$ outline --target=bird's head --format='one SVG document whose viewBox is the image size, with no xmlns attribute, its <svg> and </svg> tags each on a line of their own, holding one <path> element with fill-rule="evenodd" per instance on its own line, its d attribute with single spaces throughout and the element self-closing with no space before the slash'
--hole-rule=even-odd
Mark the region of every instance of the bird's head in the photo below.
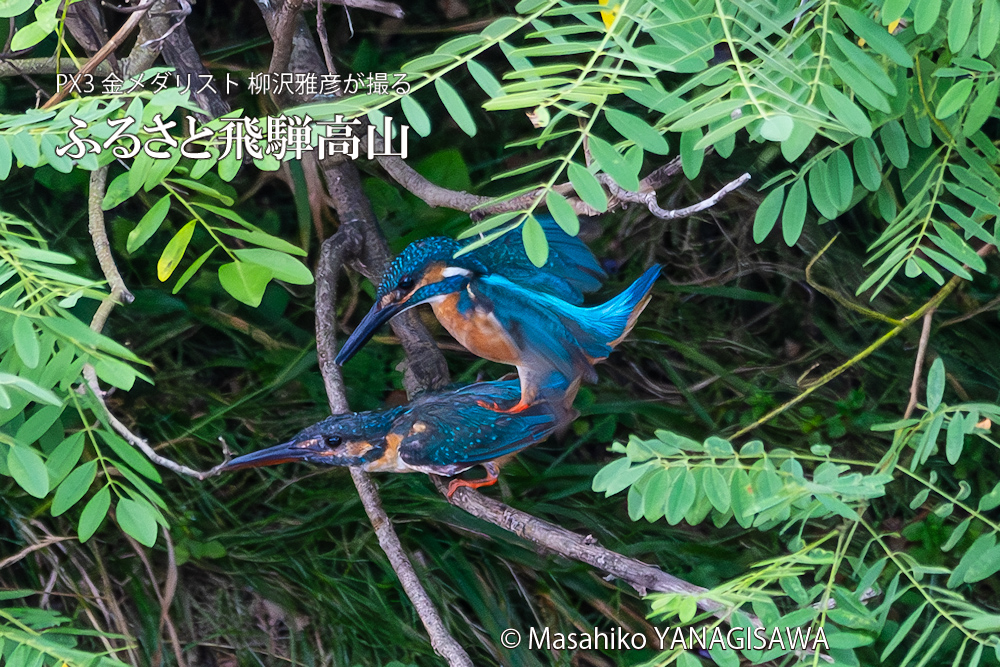
<svg viewBox="0 0 1000 667">
<path fill-rule="evenodd" d="M 306 428 L 287 442 L 234 458 L 223 467 L 223 472 L 248 468 L 269 466 L 298 461 L 329 466 L 360 466 L 380 457 L 385 449 L 384 439 L 373 429 L 359 428 L 360 418 L 364 413 L 335 416 Z"/>
<path fill-rule="evenodd" d="M 401 312 L 421 304 L 431 302 L 464 289 L 473 275 L 485 273 L 486 269 L 481 263 L 468 256 L 454 257 L 462 246 L 455 240 L 443 237 L 431 237 L 414 242 L 396 257 L 384 275 L 376 295 L 375 303 L 352 334 L 345 342 L 334 361 L 341 366 L 356 353 L 382 325 Z"/>
</svg>

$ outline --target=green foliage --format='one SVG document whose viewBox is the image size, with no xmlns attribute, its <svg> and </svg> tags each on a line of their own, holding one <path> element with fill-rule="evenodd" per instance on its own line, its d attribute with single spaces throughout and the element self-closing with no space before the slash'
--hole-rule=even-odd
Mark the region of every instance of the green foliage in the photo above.
<svg viewBox="0 0 1000 667">
<path fill-rule="evenodd" d="M 967 650 L 980 656 L 985 647 L 1000 650 L 1000 625 L 993 610 L 956 591 L 1000 572 L 999 525 L 985 513 L 1000 505 L 1000 483 L 979 499 L 971 498 L 972 487 L 963 481 L 957 493 L 941 487 L 938 471 L 920 472 L 935 454 L 953 466 L 962 460 L 966 436 L 976 436 L 991 452 L 1000 446 L 990 435 L 988 425 L 1000 419 L 1000 405 L 983 403 L 944 404 L 945 368 L 939 357 L 928 372 L 925 404 L 921 416 L 873 426 L 872 432 L 892 432 L 892 446 L 877 460 L 844 460 L 833 457 L 830 445 L 814 444 L 806 455 L 779 448 L 768 451 L 759 439 L 745 443 L 737 453 L 728 440 L 712 436 L 701 443 L 667 430 L 657 430 L 655 439 L 645 440 L 632 436 L 626 445 L 615 443 L 611 451 L 625 454 L 602 469 L 594 478 L 593 489 L 611 496 L 627 489 L 630 518 L 696 525 L 710 519 L 717 529 L 734 519 L 741 527 L 796 535 L 787 544 L 793 552 L 759 564 L 753 572 L 711 590 L 708 597 L 736 609 L 748 604 L 768 628 L 806 626 L 828 633 L 832 658 L 851 664 L 858 660 L 849 650 L 884 640 L 880 659 L 884 661 L 918 628 L 920 632 L 899 664 L 905 665 L 923 654 L 925 663 L 945 648 L 956 666 Z M 926 508 L 937 520 L 955 522 L 946 541 L 936 544 L 940 554 L 949 553 L 955 565 L 926 564 L 893 546 L 865 517 L 874 502 L 885 497 L 892 483 L 905 479 L 915 482 L 919 489 L 911 498 L 894 498 L 913 509 Z M 652 612 L 676 617 L 683 625 L 694 621 L 693 596 L 653 595 Z M 922 602 L 889 636 L 883 636 L 889 614 L 898 609 L 911 609 L 906 593 L 919 596 Z M 763 654 L 744 650 L 744 656 L 755 664 L 785 655 L 773 649 Z M 822 527 L 825 534 L 810 543 L 804 538 Z M 952 633 L 962 641 L 960 647 L 945 641 Z M 883 598 L 877 607 L 864 604 L 871 597 Z M 819 547 L 836 539 L 834 550 Z"/>
<path fill-rule="evenodd" d="M 31 590 L 0 591 L 0 601 L 7 603 L 0 606 L 0 656 L 7 667 L 125 667 L 125 663 L 102 654 L 76 649 L 78 638 L 102 634 L 69 627 L 70 619 L 58 613 L 29 607 L 10 607 L 8 602 L 32 595 Z M 104 637 L 117 638 L 113 634 Z"/>
</svg>

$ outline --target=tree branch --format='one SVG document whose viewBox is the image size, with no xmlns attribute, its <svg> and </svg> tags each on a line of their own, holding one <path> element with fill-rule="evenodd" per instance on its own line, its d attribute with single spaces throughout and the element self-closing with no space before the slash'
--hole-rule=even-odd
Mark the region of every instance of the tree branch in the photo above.
<svg viewBox="0 0 1000 667">
<path fill-rule="evenodd" d="M 914 367 L 909 394 L 909 400 L 903 415 L 903 419 L 909 419 L 913 412 L 917 404 L 921 377 L 933 319 L 933 315 L 937 308 L 930 308 L 923 316 L 921 332 L 919 339 Z"/>
<path fill-rule="evenodd" d="M 405 12 L 398 4 L 381 0 L 322 0 L 322 4 L 326 4 L 349 7 L 366 10 L 387 15 L 399 19 L 405 18 Z M 317 0 L 308 0 L 307 6 L 316 6 Z"/>
<path fill-rule="evenodd" d="M 43 57 L 39 58 L 28 58 L 16 60 L 9 60 L 0 62 L 0 78 L 24 75 L 50 75 L 59 73 L 76 73 L 78 69 L 76 62 L 70 58 L 59 58 L 58 63 L 54 57 Z M 105 76 L 111 73 L 111 67 L 106 63 L 100 63 L 96 70 L 98 74 Z"/>
<path fill-rule="evenodd" d="M 134 12 L 104 46 L 80 68 L 79 74 L 86 74 L 93 73 L 97 66 L 112 54 L 117 47 L 121 45 L 137 26 L 144 15 L 157 0 L 148 0 Z M 41 108 L 48 109 L 62 101 L 69 93 L 70 87 L 66 86 L 56 92 Z"/>
<path fill-rule="evenodd" d="M 471 659 L 462 647 L 448 632 L 441 618 L 421 583 L 381 503 L 376 486 L 369 475 L 360 469 L 351 467 L 350 473 L 380 545 L 424 625 L 434 650 L 453 666 L 472 667 Z M 318 357 L 321 372 L 327 392 L 331 414 L 339 414 L 349 411 L 342 375 L 334 362 L 336 352 L 336 281 L 341 268 L 349 257 L 360 248 L 360 235 L 351 223 L 345 223 L 338 232 L 323 243 L 316 278 L 316 312 Z"/>
<path fill-rule="evenodd" d="M 290 62 L 293 48 L 293 39 L 295 31 L 299 29 L 296 19 L 297 19 L 304 0 L 283 0 L 277 10 L 275 18 L 275 28 L 272 32 L 273 47 L 272 58 L 269 69 L 269 73 L 273 74 L 286 71 Z"/>
<path fill-rule="evenodd" d="M 101 303 L 91 322 L 91 329 L 98 332 L 102 331 L 110 312 L 118 302 L 131 302 L 134 298 L 125 285 L 111 255 L 105 224 L 104 213 L 101 205 L 105 195 L 108 167 L 104 166 L 91 173 L 88 205 L 89 227 L 97 257 L 103 273 L 112 291 Z M 202 480 L 217 473 L 230 460 L 228 449 L 223 441 L 224 461 L 208 471 L 198 471 L 158 455 L 146 440 L 132 433 L 108 408 L 94 368 L 91 364 L 84 364 L 83 372 L 86 382 L 101 407 L 114 430 L 156 464 L 175 472 Z"/>
<path fill-rule="evenodd" d="M 618 201 L 644 204 L 654 217 L 668 220 L 686 217 L 711 207 L 720 201 L 725 195 L 741 186 L 751 178 L 750 173 L 745 173 L 736 179 L 728 183 L 713 195 L 698 203 L 681 209 L 668 210 L 660 208 L 657 202 L 655 191 L 639 192 L 632 192 L 620 187 L 608 174 L 599 174 L 598 179 Z"/>
</svg>

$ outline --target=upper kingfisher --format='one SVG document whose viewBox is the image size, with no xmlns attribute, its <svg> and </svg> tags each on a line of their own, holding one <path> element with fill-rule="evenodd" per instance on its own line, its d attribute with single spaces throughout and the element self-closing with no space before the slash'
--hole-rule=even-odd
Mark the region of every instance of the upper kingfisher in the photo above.
<svg viewBox="0 0 1000 667">
<path fill-rule="evenodd" d="M 568 425 L 577 416 L 571 407 L 579 382 L 567 384 L 554 374 L 541 390 L 535 403 L 521 412 L 499 415 L 482 403 L 511 406 L 519 399 L 519 384 L 511 380 L 475 383 L 450 392 L 422 394 L 409 404 L 389 409 L 332 416 L 303 430 L 288 442 L 232 459 L 221 469 L 227 471 L 297 461 L 333 466 L 357 466 L 367 471 L 422 472 L 446 476 L 457 475 L 477 465 L 485 467 L 487 477 L 474 480 L 454 479 L 448 484 L 448 498 L 460 487 L 476 488 L 493 484 L 498 478 L 499 465 L 512 455 L 543 440 Z"/>
<path fill-rule="evenodd" d="M 446 237 L 432 237 L 411 243 L 392 263 L 382 278 L 373 306 L 338 353 L 335 362 L 342 365 L 388 320 L 400 312 L 423 303 L 430 303 L 437 318 L 449 333 L 472 353 L 489 360 L 517 366 L 522 397 L 509 411 L 524 410 L 535 399 L 542 384 L 556 371 L 567 383 L 576 378 L 597 380 L 592 365 L 606 358 L 632 327 L 648 301 L 652 285 L 661 271 L 658 265 L 653 266 L 620 295 L 599 306 L 582 307 L 583 293 L 597 290 L 604 275 L 591 252 L 578 238 L 568 236 L 550 218 L 542 220 L 550 245 L 549 262 L 540 269 L 529 263 L 518 238 L 514 249 L 512 242 L 489 244 L 455 258 L 464 244 Z"/>
</svg>

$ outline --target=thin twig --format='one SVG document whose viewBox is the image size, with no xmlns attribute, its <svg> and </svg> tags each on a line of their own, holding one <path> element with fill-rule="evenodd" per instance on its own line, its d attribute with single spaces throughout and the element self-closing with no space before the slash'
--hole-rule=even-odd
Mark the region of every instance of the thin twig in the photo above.
<svg viewBox="0 0 1000 667">
<path fill-rule="evenodd" d="M 904 420 L 909 418 L 912 414 L 917 404 L 921 377 L 933 319 L 933 314 L 937 308 L 931 308 L 924 313 L 922 327 L 917 349 L 917 351 L 909 394 L 909 401 L 903 415 Z"/>
<path fill-rule="evenodd" d="M 0 560 L 0 570 L 1 570 L 21 560 L 32 552 L 49 547 L 53 544 L 64 541 L 78 539 L 74 536 L 49 536 L 34 544 L 29 545 L 17 553 Z"/>
<path fill-rule="evenodd" d="M 383 14 L 399 19 L 405 18 L 405 13 L 400 5 L 382 0 L 322 0 L 322 4 L 327 4 L 362 9 Z M 317 4 L 316 0 L 308 0 L 307 5 L 311 6 Z"/>
<path fill-rule="evenodd" d="M 729 439 L 735 439 L 753 430 L 796 405 L 817 389 L 825 385 L 862 360 L 869 356 L 919 319 L 927 312 L 937 308 L 964 280 L 960 275 L 953 275 L 948 281 L 934 296 L 915 311 L 900 320 L 899 324 L 879 338 L 853 357 L 822 376 L 797 396 L 774 409 L 732 435 Z M 985 257 L 997 247 L 991 244 L 986 244 L 976 251 L 980 257 Z"/>
<path fill-rule="evenodd" d="M 376 488 L 367 472 L 351 467 L 351 475 L 379 543 L 428 632 L 432 647 L 452 666 L 473 667 L 471 660 L 466 652 L 448 632 L 440 616 L 422 585 L 383 508 Z M 345 223 L 337 233 L 324 242 L 316 277 L 317 290 L 316 303 L 317 340 L 319 365 L 328 394 L 329 406 L 333 414 L 347 412 L 347 401 L 343 381 L 334 360 L 336 354 L 335 321 L 336 280 L 350 247 L 357 245 L 357 238 L 352 235 L 352 226 Z"/>
<path fill-rule="evenodd" d="M 651 214 L 658 218 L 668 220 L 682 218 L 707 209 L 715 205 L 727 194 L 738 188 L 752 177 L 748 172 L 725 185 L 713 195 L 702 201 L 690 206 L 681 209 L 669 210 L 663 209 L 657 204 L 655 191 L 643 192 L 633 192 L 620 187 L 608 174 L 599 174 L 598 179 L 619 201 L 644 204 Z"/>
<path fill-rule="evenodd" d="M 833 289 L 820 284 L 812 277 L 812 268 L 839 237 L 839 232 L 808 262 L 805 271 L 806 282 L 813 288 L 848 309 L 859 313 L 867 317 L 896 326 L 900 325 L 900 320 L 889 317 L 877 311 L 866 308 L 846 298 Z"/>
<path fill-rule="evenodd" d="M 80 75 L 93 73 L 97 66 L 107 58 L 116 48 L 122 44 L 125 40 L 138 25 L 141 19 L 148 10 L 157 0 L 151 0 L 138 7 L 135 13 L 131 14 L 122 26 L 101 49 L 82 66 L 79 71 Z M 48 109 L 62 101 L 70 91 L 71 86 L 65 86 L 54 94 L 41 108 Z"/>
</svg>

